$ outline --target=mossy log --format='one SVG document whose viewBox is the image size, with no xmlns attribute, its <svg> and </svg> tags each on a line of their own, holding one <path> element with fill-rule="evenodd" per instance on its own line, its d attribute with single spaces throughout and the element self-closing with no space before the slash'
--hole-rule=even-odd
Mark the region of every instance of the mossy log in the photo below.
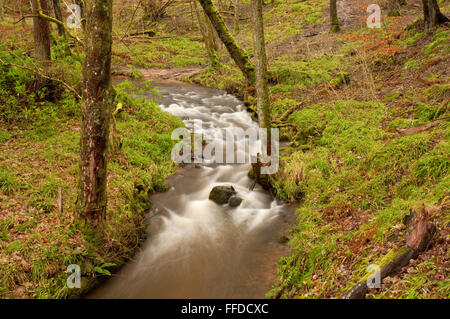
<svg viewBox="0 0 450 319">
<path fill-rule="evenodd" d="M 408 229 L 408 233 L 405 244 L 399 248 L 394 248 L 383 258 L 379 264 L 381 275 L 380 273 L 381 280 L 386 277 L 396 273 L 403 267 L 407 265 L 411 259 L 417 258 L 418 254 L 427 249 L 436 230 L 435 226 L 430 222 L 428 213 L 424 206 L 417 212 L 411 211 L 410 215 L 405 218 L 405 223 Z M 342 299 L 364 299 L 369 290 L 367 283 L 370 274 L 367 274 L 351 289 L 347 293 L 343 295 Z"/>
<path fill-rule="evenodd" d="M 156 33 L 155 31 L 150 29 L 151 30 L 145 30 L 133 32 L 129 34 L 130 37 L 144 35 L 148 35 L 146 36 L 152 37 L 156 35 Z"/>
</svg>

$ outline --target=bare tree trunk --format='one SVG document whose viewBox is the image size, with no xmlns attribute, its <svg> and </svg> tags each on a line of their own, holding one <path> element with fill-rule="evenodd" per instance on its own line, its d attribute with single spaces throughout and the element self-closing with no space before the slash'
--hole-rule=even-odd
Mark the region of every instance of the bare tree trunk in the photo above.
<svg viewBox="0 0 450 319">
<path fill-rule="evenodd" d="M 217 67 L 218 63 L 218 58 L 216 50 L 215 37 L 211 24 L 205 13 L 203 11 L 200 13 L 197 7 L 195 0 L 193 3 L 197 17 L 199 28 L 204 39 L 205 44 L 211 64 L 213 68 Z"/>
<path fill-rule="evenodd" d="M 81 217 L 96 224 L 105 217 L 107 202 L 106 184 L 107 180 L 107 155 L 109 136 L 110 121 L 113 97 L 113 91 L 111 83 L 112 22 L 112 0 L 86 0 L 86 8 L 85 57 L 83 68 L 83 89 L 80 154 L 80 172 L 79 193 L 77 201 L 77 211 Z"/>
<path fill-rule="evenodd" d="M 42 66 L 45 71 L 49 68 L 51 60 L 51 52 L 50 29 L 49 22 L 43 18 L 37 17 L 33 17 L 33 26 L 34 48 L 34 57 Z M 48 14 L 47 4 L 46 0 L 31 0 L 32 11 L 33 15 L 38 15 L 41 10 L 43 14 Z M 51 81 L 35 73 L 35 80 L 34 84 L 37 89 L 49 86 Z"/>
<path fill-rule="evenodd" d="M 45 67 L 50 61 L 50 44 L 51 46 L 50 37 L 50 33 L 49 22 L 43 18 L 37 17 L 33 17 L 33 25 L 34 45 L 35 59 L 44 64 Z M 37 15 L 41 9 L 44 14 L 48 14 L 47 4 L 46 0 L 31 0 L 33 15 Z"/>
<path fill-rule="evenodd" d="M 249 85 L 254 85 L 255 81 L 255 70 L 246 52 L 239 47 L 235 41 L 233 37 L 229 31 L 223 19 L 214 5 L 211 0 L 198 0 L 202 6 L 204 11 L 210 20 L 216 31 L 219 37 L 226 47 L 231 56 L 246 78 Z"/>
<path fill-rule="evenodd" d="M 262 8 L 263 4 L 263 0 L 252 0 L 251 4 L 253 8 L 253 21 L 255 29 L 254 36 L 254 46 L 256 62 L 256 80 L 257 102 L 258 117 L 260 125 L 260 127 L 270 129 L 271 125 L 271 118 L 267 74 L 267 58 L 266 54 L 264 30 Z M 267 145 L 270 145 L 269 140 Z"/>
<path fill-rule="evenodd" d="M 340 25 L 338 17 L 337 8 L 337 0 L 330 0 L 330 10 L 331 28 L 331 32 L 339 32 L 340 30 Z"/>
<path fill-rule="evenodd" d="M 253 9 L 253 23 L 255 28 L 254 35 L 254 46 L 256 62 L 256 82 L 257 104 L 257 109 L 259 124 L 260 128 L 267 128 L 267 144 L 262 146 L 266 151 L 265 153 L 270 156 L 271 154 L 271 115 L 269 95 L 267 73 L 267 58 L 266 54 L 264 30 L 263 17 L 263 0 L 252 0 L 251 5 Z M 253 170 L 255 175 L 255 179 L 254 183 L 250 188 L 252 191 L 257 182 L 261 183 L 261 164 L 259 154 L 258 154 L 256 163 L 252 163 Z M 263 184 L 268 186 L 268 175 L 266 175 Z"/>
<path fill-rule="evenodd" d="M 239 0 L 235 0 L 234 3 L 234 33 L 235 35 L 239 33 L 240 29 L 239 24 Z"/>
<path fill-rule="evenodd" d="M 53 6 L 54 10 L 55 18 L 60 21 L 63 22 L 62 11 L 61 12 L 60 0 L 53 0 Z M 62 25 L 58 24 L 57 23 L 58 35 L 61 37 L 65 36 L 65 31 Z"/>
<path fill-rule="evenodd" d="M 448 18 L 441 13 L 438 5 L 436 0 L 422 0 L 423 5 L 425 30 L 430 30 L 437 26 L 438 25 L 443 23 L 449 21 Z"/>
</svg>

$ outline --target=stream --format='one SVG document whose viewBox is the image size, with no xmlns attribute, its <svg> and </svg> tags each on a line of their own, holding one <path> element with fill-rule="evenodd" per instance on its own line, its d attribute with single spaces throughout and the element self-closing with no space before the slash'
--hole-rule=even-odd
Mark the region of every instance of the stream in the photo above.
<svg viewBox="0 0 450 319">
<path fill-rule="evenodd" d="M 288 247 L 278 241 L 293 222 L 293 208 L 275 199 L 258 185 L 253 192 L 248 190 L 253 181 L 247 176 L 250 164 L 226 164 L 204 163 L 179 168 L 175 175 L 167 179 L 169 191 L 151 196 L 152 208 L 148 216 L 147 238 L 134 258 L 116 274 L 91 293 L 87 298 L 263 298 L 277 279 L 277 262 L 280 257 L 288 254 Z M 181 118 L 189 129 L 206 130 L 204 138 L 208 142 L 218 138 L 226 127 L 232 126 L 244 129 L 257 126 L 241 101 L 235 97 L 218 90 L 176 82 L 152 82 L 162 95 L 158 102 L 163 110 Z M 239 207 L 220 206 L 208 199 L 211 189 L 218 185 L 232 185 L 243 200 Z M 245 152 L 245 139 L 235 141 L 237 152 Z"/>
</svg>

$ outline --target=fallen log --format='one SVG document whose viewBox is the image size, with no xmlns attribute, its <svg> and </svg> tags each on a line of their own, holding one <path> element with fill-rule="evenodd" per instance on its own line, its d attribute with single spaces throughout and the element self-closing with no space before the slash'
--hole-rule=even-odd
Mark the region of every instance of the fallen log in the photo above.
<svg viewBox="0 0 450 319">
<path fill-rule="evenodd" d="M 378 265 L 380 268 L 380 278 L 381 280 L 386 277 L 396 273 L 403 267 L 407 265 L 411 259 L 416 259 L 419 253 L 427 249 L 436 231 L 435 226 L 430 222 L 428 212 L 423 205 L 422 207 L 417 213 L 411 210 L 410 215 L 406 216 L 404 222 L 408 230 L 408 234 L 406 238 L 406 243 L 398 249 L 394 248 L 380 261 Z M 368 274 L 346 293 L 342 297 L 342 299 L 364 299 L 369 290 L 367 283 L 368 278 L 372 274 Z"/>
<path fill-rule="evenodd" d="M 130 37 L 144 35 L 151 37 L 155 36 L 156 34 L 156 32 L 155 31 L 150 29 L 151 30 L 145 30 L 133 32 L 128 35 Z"/>
<path fill-rule="evenodd" d="M 418 133 L 423 132 L 432 128 L 450 119 L 448 116 L 447 118 L 439 119 L 425 124 L 417 127 L 408 128 L 408 129 L 397 130 L 400 135 L 402 136 L 406 136 Z"/>
</svg>

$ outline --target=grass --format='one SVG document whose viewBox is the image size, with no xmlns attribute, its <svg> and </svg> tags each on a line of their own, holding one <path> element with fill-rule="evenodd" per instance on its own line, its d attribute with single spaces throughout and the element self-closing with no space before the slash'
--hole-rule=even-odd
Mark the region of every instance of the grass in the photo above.
<svg viewBox="0 0 450 319">
<path fill-rule="evenodd" d="M 126 109 L 117 120 L 117 131 L 123 142 L 121 150 L 111 155 L 108 188 L 109 197 L 107 219 L 104 231 L 94 236 L 89 235 L 90 230 L 74 220 L 74 210 L 79 138 L 78 121 L 74 120 L 48 123 L 58 131 L 46 138 L 34 138 L 33 127 L 23 128 L 18 137 L 5 141 L 14 148 L 3 146 L 0 157 L 3 166 L 0 171 L 0 185 L 3 192 L 0 211 L 2 249 L 0 253 L 1 297 L 61 298 L 80 294 L 101 276 L 96 269 L 106 262 L 119 265 L 132 256 L 144 233 L 144 213 L 148 207 L 146 193 L 164 189 L 164 179 L 175 171 L 175 167 L 170 158 L 171 141 L 170 130 L 183 124 L 179 120 L 159 110 L 155 105 L 143 100 L 134 100 L 133 105 L 126 105 Z M 79 264 L 82 268 L 82 276 L 87 280 L 80 291 L 72 291 L 65 286 L 66 275 L 65 268 L 70 264 Z M 64 212 L 61 216 L 56 210 L 57 194 L 61 186 L 64 202 Z"/>
<path fill-rule="evenodd" d="M 156 93 L 149 82 L 137 89 L 128 80 L 116 86 L 116 103 L 121 103 L 123 109 L 114 117 L 115 127 L 113 135 L 119 147 L 111 150 L 109 163 L 107 216 L 105 224 L 97 230 L 79 221 L 75 214 L 80 136 L 80 103 L 72 93 L 55 86 L 53 91 L 32 91 L 33 76 L 27 71 L 17 67 L 9 66 L 0 68 L 1 103 L 0 119 L 0 298 L 63 298 L 80 296 L 120 267 L 132 256 L 145 236 L 145 213 L 149 208 L 148 194 L 165 189 L 164 179 L 175 172 L 176 167 L 170 158 L 170 151 L 174 143 L 171 139 L 171 130 L 184 125 L 180 120 L 162 111 L 152 100 Z M 58 47 L 53 47 L 53 72 L 76 87 L 81 75 L 81 64 L 77 63 L 79 57 L 58 57 Z M 69 289 L 66 285 L 67 275 L 66 270 L 71 263 L 81 265 L 82 284 L 81 289 Z M 15 49 L 16 57 L 8 54 L 12 44 L 5 42 L 1 46 L 0 57 L 17 64 L 32 63 L 20 49 Z M 64 203 L 61 214 L 57 207 L 59 189 Z M 147 91 L 147 97 L 134 95 Z"/>
<path fill-rule="evenodd" d="M 281 169 L 270 180 L 275 193 L 284 200 L 299 202 L 296 224 L 288 235 L 291 255 L 279 261 L 279 279 L 266 297 L 299 298 L 318 298 L 339 297 L 366 275 L 368 266 L 381 261 L 389 251 L 403 241 L 406 231 L 401 222 L 410 210 L 427 204 L 438 230 L 433 247 L 413 261 L 399 274 L 383 281 L 383 288 L 369 293 L 368 298 L 449 298 L 450 286 L 447 277 L 448 205 L 450 184 L 449 173 L 450 137 L 448 120 L 428 130 L 408 136 L 399 135 L 398 130 L 415 127 L 440 119 L 448 119 L 449 84 L 444 70 L 448 69 L 448 27 L 438 28 L 432 36 L 424 33 L 420 25 L 420 8 L 413 16 L 385 18 L 380 29 L 359 28 L 359 24 L 336 35 L 322 34 L 307 39 L 301 35 L 308 29 L 326 30 L 328 1 L 278 1 L 272 6 L 266 6 L 264 14 L 269 63 L 271 99 L 274 120 L 294 106 L 293 112 L 282 122 L 281 137 L 289 142 L 281 158 Z M 170 130 L 183 123 L 139 98 L 130 98 L 131 82 L 126 82 L 116 89 L 124 110 L 117 116 L 116 130 L 122 148 L 112 154 L 110 163 L 108 221 L 100 234 L 76 221 L 73 214 L 76 184 L 79 132 L 78 101 L 69 95 L 60 94 L 57 104 L 45 102 L 46 91 L 27 95 L 26 72 L 11 68 L 0 80 L 1 117 L 4 124 L 0 129 L 0 200 L 0 297 L 66 297 L 80 294 L 64 287 L 66 266 L 73 263 L 82 264 L 83 286 L 87 290 L 98 278 L 105 278 L 131 256 L 143 235 L 143 212 L 148 206 L 147 193 L 165 189 L 164 179 L 176 169 L 167 158 L 171 147 Z M 133 78 L 141 78 L 139 68 L 205 67 L 204 71 L 188 80 L 244 96 L 244 79 L 223 48 L 219 51 L 221 64 L 215 69 L 209 67 L 205 50 L 193 33 L 169 32 L 170 24 L 166 21 L 157 26 L 158 39 L 114 43 L 114 65 L 130 65 Z M 53 56 L 60 62 L 53 71 L 62 72 L 73 84 L 79 81 L 79 58 L 64 58 L 57 49 Z M 237 39 L 238 43 L 251 54 L 253 25 L 244 16 Z M 56 212 L 56 193 L 62 187 L 65 212 L 61 215 Z M 448 12 L 449 4 L 441 3 L 443 12 Z"/>
<path fill-rule="evenodd" d="M 118 65 L 129 65 L 138 68 L 166 68 L 189 67 L 196 67 L 205 65 L 207 62 L 207 56 L 204 52 L 202 43 L 185 37 L 171 35 L 166 38 L 147 41 L 137 42 L 127 46 L 120 42 L 114 44 L 113 51 L 113 64 Z"/>
<path fill-rule="evenodd" d="M 425 203 L 433 212 L 433 219 L 438 228 L 438 238 L 446 238 L 445 228 L 448 223 L 449 158 L 450 154 L 448 121 L 426 131 L 409 136 L 399 136 L 396 130 L 420 126 L 434 120 L 448 118 L 448 79 L 443 76 L 441 71 L 447 64 L 433 68 L 448 59 L 448 30 L 444 27 L 437 29 L 433 36 L 426 35 L 420 28 L 420 24 L 404 17 L 386 18 L 381 29 L 357 28 L 346 33 L 320 38 L 314 42 L 317 52 L 287 50 L 271 51 L 271 47 L 282 44 L 287 38 L 294 41 L 308 23 L 320 27 L 322 3 L 313 9 L 309 1 L 297 2 L 284 1 L 265 11 L 265 15 L 271 85 L 272 112 L 274 120 L 292 107 L 296 107 L 281 129 L 281 137 L 290 143 L 281 159 L 281 169 L 269 179 L 277 195 L 287 201 L 299 201 L 296 226 L 290 231 L 289 244 L 292 254 L 279 260 L 279 279 L 267 296 L 272 297 L 281 294 L 281 298 L 320 298 L 339 297 L 366 275 L 368 266 L 381 260 L 390 249 L 402 241 L 405 231 L 401 226 L 405 214 Z M 417 260 L 414 270 L 406 270 L 397 277 L 386 279 L 384 289 L 369 292 L 368 298 L 449 298 L 449 285 L 446 277 L 445 246 L 439 244 Z M 215 70 L 208 69 L 194 78 L 196 82 L 244 95 L 241 89 L 243 81 L 236 67 L 230 63 Z M 237 40 L 245 47 L 251 47 L 251 24 L 242 28 Z M 416 73 L 423 73 L 426 78 L 440 82 L 424 86 L 410 80 Z M 305 19 L 295 25 L 293 21 L 300 15 L 309 16 L 312 22 Z M 389 78 L 392 74 L 403 83 L 403 88 Z M 323 40 L 322 47 L 316 44 Z M 312 99 L 311 94 L 320 95 Z"/>
</svg>

